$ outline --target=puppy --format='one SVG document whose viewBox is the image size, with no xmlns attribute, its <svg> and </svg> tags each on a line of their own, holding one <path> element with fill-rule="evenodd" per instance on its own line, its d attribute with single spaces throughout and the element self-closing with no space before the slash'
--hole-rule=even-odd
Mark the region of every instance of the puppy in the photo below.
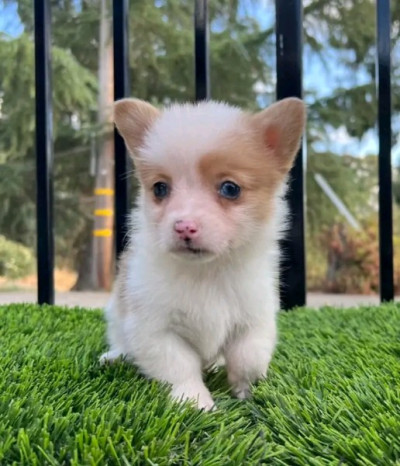
<svg viewBox="0 0 400 466">
<path fill-rule="evenodd" d="M 279 240 L 285 227 L 287 212 L 284 200 L 285 182 L 299 146 L 305 122 L 305 107 L 301 100 L 291 98 L 283 100 L 256 114 L 250 114 L 222 103 L 208 102 L 197 104 L 174 105 L 161 111 L 141 100 L 123 99 L 115 103 L 115 123 L 133 157 L 141 187 L 136 209 L 132 214 L 130 242 L 120 261 L 119 270 L 111 300 L 106 310 L 110 350 L 100 358 L 102 362 L 116 360 L 121 354 L 136 364 L 144 375 L 170 384 L 173 398 L 180 400 L 193 400 L 200 409 L 213 409 L 214 402 L 203 381 L 202 371 L 221 359 L 225 360 L 229 382 L 235 395 L 242 400 L 248 396 L 251 384 L 265 376 L 276 342 L 276 315 L 279 308 L 278 286 Z"/>
</svg>

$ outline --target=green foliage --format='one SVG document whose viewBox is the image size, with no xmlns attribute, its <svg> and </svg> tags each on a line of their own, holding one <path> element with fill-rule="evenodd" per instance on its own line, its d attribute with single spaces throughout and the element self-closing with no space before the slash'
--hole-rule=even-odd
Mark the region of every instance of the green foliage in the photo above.
<svg viewBox="0 0 400 466">
<path fill-rule="evenodd" d="M 321 245 L 321 241 L 315 241 L 315 235 L 313 236 L 307 232 L 306 239 L 306 272 L 307 290 L 311 292 L 314 291 L 321 291 L 324 287 L 326 282 L 328 262 L 327 258 L 328 256 L 327 245 Z"/>
<path fill-rule="evenodd" d="M 141 0 L 130 1 L 130 35 L 133 46 L 130 48 L 131 86 L 133 96 L 159 103 L 194 100 L 194 63 L 193 2 L 189 0 L 163 0 L 156 2 Z M 254 86 L 257 81 L 271 82 L 270 69 L 264 57 L 268 53 L 273 54 L 270 32 L 266 37 L 258 22 L 249 15 L 245 14 L 238 18 L 239 3 L 228 0 L 214 0 L 209 2 L 211 31 L 210 43 L 211 84 L 213 98 L 252 108 L 257 106 Z"/>
<path fill-rule="evenodd" d="M 0 235 L 0 276 L 10 279 L 16 279 L 24 276 L 34 271 L 35 264 L 35 257 L 30 249 L 20 244 L 6 239 L 4 236 Z"/>
<path fill-rule="evenodd" d="M 315 175 L 319 174 L 323 176 L 334 191 L 356 218 L 360 221 L 368 218 L 376 211 L 377 195 L 377 157 L 371 156 L 360 158 L 349 156 L 340 156 L 330 153 L 318 153 L 310 151 L 307 161 L 307 227 L 311 236 L 311 241 L 315 241 L 317 236 L 325 229 L 344 219 L 337 209 L 315 181 Z"/>
<path fill-rule="evenodd" d="M 312 119 L 320 119 L 319 127 L 322 128 L 321 123 L 325 125 L 328 124 L 335 128 L 345 127 L 350 136 L 361 138 L 368 130 L 374 127 L 376 120 L 376 110 L 377 102 L 375 84 L 372 82 L 367 84 L 349 88 L 340 87 L 334 90 L 331 96 L 318 100 L 313 104 L 311 115 Z"/>
<path fill-rule="evenodd" d="M 336 127 L 345 126 L 350 135 L 360 138 L 364 135 L 366 131 L 374 127 L 376 120 L 376 94 L 375 90 L 376 64 L 376 17 L 375 2 L 368 0 L 313 0 L 304 7 L 305 33 L 305 41 L 315 53 L 319 54 L 322 61 L 329 62 L 332 56 L 346 72 L 347 79 L 341 79 L 325 98 L 316 98 L 310 95 L 310 122 L 321 130 L 318 139 L 323 140 L 330 126 Z M 392 29 L 391 34 L 393 49 L 399 44 L 400 36 L 400 8 L 398 2 L 391 2 L 392 12 Z M 392 62 L 392 85 L 399 85 L 400 71 L 400 62 L 394 54 Z M 394 112 L 400 112 L 400 95 L 393 93 L 392 103 Z"/>
<path fill-rule="evenodd" d="M 34 137 L 35 122 L 34 101 L 34 44 L 26 33 L 15 39 L 0 40 L 0 89 L 4 90 L 2 110 L 3 116 L 0 127 L 0 194 L 4 201 L 0 206 L 0 224 L 5 235 L 33 248 L 35 239 L 35 180 Z M 75 147 L 80 146 L 88 139 L 87 132 L 84 125 L 89 121 L 91 112 L 96 103 L 96 82 L 92 74 L 80 65 L 68 51 L 53 46 L 53 71 L 56 77 L 54 81 L 53 105 L 55 122 L 56 150 L 60 147 L 68 147 L 70 151 Z M 73 176 L 65 177 L 65 173 L 71 172 L 71 161 L 64 158 L 59 162 L 56 158 L 55 171 L 55 190 L 58 196 L 62 196 L 63 191 L 72 192 L 75 203 L 70 211 L 73 215 L 68 215 L 68 204 L 62 205 L 56 200 L 56 218 L 61 220 L 56 225 L 56 232 L 69 230 L 64 221 L 80 222 L 75 217 L 82 210 L 76 207 L 79 202 L 79 190 L 88 185 L 87 175 L 89 163 L 87 159 L 81 158 L 73 168 Z M 78 118 L 83 129 L 74 131 L 71 127 L 72 116 Z M 87 176 L 82 177 L 80 172 L 76 173 L 83 163 Z M 76 229 L 69 231 L 68 237 L 72 240 L 76 235 Z"/>
<path fill-rule="evenodd" d="M 23 33 L 19 38 L 0 40 L 0 89 L 4 92 L 2 110 L 3 116 L 0 128 L 0 145 L 1 162 L 24 159 L 32 152 L 34 145 L 35 114 L 34 109 L 35 102 L 34 79 L 34 45 L 30 36 Z M 83 124 L 87 118 L 86 114 L 95 108 L 96 100 L 96 81 L 92 73 L 80 65 L 69 51 L 54 46 L 52 50 L 53 71 L 55 78 L 53 82 L 53 107 L 55 124 L 55 138 L 61 132 L 65 126 L 71 127 L 69 119 L 74 114 L 78 116 Z"/>
<path fill-rule="evenodd" d="M 300 310 L 279 315 L 280 343 L 271 365 L 268 378 L 256 387 L 253 399 L 246 402 L 235 401 L 227 393 L 224 372 L 213 373 L 207 381 L 219 406 L 215 413 L 198 412 L 188 406 L 177 406 L 170 401 L 165 388 L 140 376 L 134 368 L 122 363 L 103 368 L 98 365 L 98 357 L 104 349 L 104 327 L 100 313 L 30 305 L 12 305 L 0 308 L 0 346 L 5 349 L 0 356 L 0 439 L 0 463 L 5 464 L 80 464 L 239 465 L 271 464 L 310 465 L 346 464 L 351 465 L 395 465 L 400 461 L 400 398 L 397 386 L 400 375 L 398 330 L 400 323 L 400 307 L 393 304 L 377 308 L 312 310 Z"/>
</svg>

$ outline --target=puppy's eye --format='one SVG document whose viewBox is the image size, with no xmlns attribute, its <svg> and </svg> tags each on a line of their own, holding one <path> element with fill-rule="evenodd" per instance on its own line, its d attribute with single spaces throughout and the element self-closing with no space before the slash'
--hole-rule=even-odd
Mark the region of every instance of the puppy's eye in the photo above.
<svg viewBox="0 0 400 466">
<path fill-rule="evenodd" d="M 163 182 L 156 182 L 153 186 L 153 192 L 156 198 L 160 200 L 165 198 L 169 195 L 170 189 L 167 183 Z"/>
<path fill-rule="evenodd" d="M 227 199 L 233 200 L 237 199 L 240 195 L 241 189 L 237 184 L 231 181 L 224 181 L 220 186 L 219 190 L 219 194 L 223 197 Z"/>
</svg>

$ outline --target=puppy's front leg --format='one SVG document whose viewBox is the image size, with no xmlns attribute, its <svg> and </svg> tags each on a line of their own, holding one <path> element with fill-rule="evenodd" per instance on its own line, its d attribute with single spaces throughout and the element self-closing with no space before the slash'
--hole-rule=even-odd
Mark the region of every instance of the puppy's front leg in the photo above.
<svg viewBox="0 0 400 466">
<path fill-rule="evenodd" d="M 236 397 L 240 399 L 246 399 L 250 394 L 250 385 L 260 379 L 266 376 L 267 371 L 276 343 L 276 325 L 274 321 L 266 328 L 249 329 L 235 337 L 227 346 L 224 353 L 225 355 L 229 382 Z"/>
<path fill-rule="evenodd" d="M 137 364 L 145 374 L 152 378 L 166 382 L 171 383 L 171 393 L 173 398 L 179 401 L 183 401 L 188 400 L 195 401 L 199 409 L 210 410 L 215 406 L 212 398 L 202 379 L 202 368 L 200 356 L 195 352 L 193 348 L 180 337 L 172 332 L 166 333 L 158 333 L 146 339 L 146 344 L 141 351 L 135 351 L 134 359 Z"/>
</svg>

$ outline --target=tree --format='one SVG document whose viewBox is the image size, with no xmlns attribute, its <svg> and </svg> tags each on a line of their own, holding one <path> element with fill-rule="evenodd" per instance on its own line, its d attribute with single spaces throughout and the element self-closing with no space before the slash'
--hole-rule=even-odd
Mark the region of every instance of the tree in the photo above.
<svg viewBox="0 0 400 466">
<path fill-rule="evenodd" d="M 336 60 L 340 62 L 340 66 L 347 71 L 346 78 L 327 96 L 313 98 L 310 107 L 310 122 L 320 130 L 319 138 L 324 138 L 329 127 L 337 128 L 341 126 L 345 127 L 350 135 L 360 138 L 370 129 L 374 129 L 377 117 L 376 104 L 375 78 L 376 52 L 375 44 L 376 38 L 376 21 L 375 2 L 368 0 L 313 0 L 304 9 L 306 29 L 306 44 L 324 60 L 329 55 L 335 54 Z M 400 36 L 400 7 L 399 2 L 391 2 L 392 12 L 392 49 L 394 53 L 392 61 L 392 78 L 394 87 L 399 84 L 400 74 L 400 62 L 398 58 L 398 47 Z M 393 112 L 400 112 L 400 96 L 393 92 Z"/>
<path fill-rule="evenodd" d="M 114 166 L 114 154 L 112 126 L 112 105 L 114 100 L 113 91 L 113 52 L 111 34 L 111 21 L 105 0 L 100 1 L 100 14 L 98 58 L 98 80 L 99 86 L 97 120 L 99 127 L 105 129 L 98 139 L 98 153 L 95 171 L 95 182 L 94 219 L 93 234 L 86 239 L 90 253 L 86 250 L 81 256 L 79 277 L 74 289 L 102 289 L 109 290 L 112 284 L 113 244 L 113 196 L 109 193 L 113 192 L 114 184 L 113 170 Z"/>
<path fill-rule="evenodd" d="M 15 39 L 2 36 L 0 42 L 0 86 L 3 96 L 0 130 L 0 187 L 1 195 L 4 200 L 0 206 L 0 222 L 5 235 L 32 248 L 35 246 L 35 166 L 34 130 L 35 126 L 34 101 L 34 47 L 30 35 L 26 33 Z M 56 206 L 56 230 L 58 239 L 65 237 L 72 222 L 76 221 L 74 227 L 78 232 L 84 222 L 80 219 L 83 208 L 78 197 L 67 195 L 74 189 L 87 183 L 87 177 L 81 176 L 87 161 L 73 157 L 75 176 L 67 176 L 71 171 L 71 159 L 65 157 L 81 147 L 87 137 L 84 127 L 90 119 L 90 110 L 95 104 L 96 82 L 93 75 L 86 69 L 82 67 L 70 53 L 59 47 L 53 47 L 53 70 L 57 77 L 54 81 L 54 118 L 57 123 L 55 129 L 57 158 L 55 166 Z M 74 130 L 72 122 L 76 119 L 80 120 L 81 130 Z M 68 154 L 61 152 L 68 147 Z M 63 241 L 57 245 L 62 248 Z"/>
</svg>

